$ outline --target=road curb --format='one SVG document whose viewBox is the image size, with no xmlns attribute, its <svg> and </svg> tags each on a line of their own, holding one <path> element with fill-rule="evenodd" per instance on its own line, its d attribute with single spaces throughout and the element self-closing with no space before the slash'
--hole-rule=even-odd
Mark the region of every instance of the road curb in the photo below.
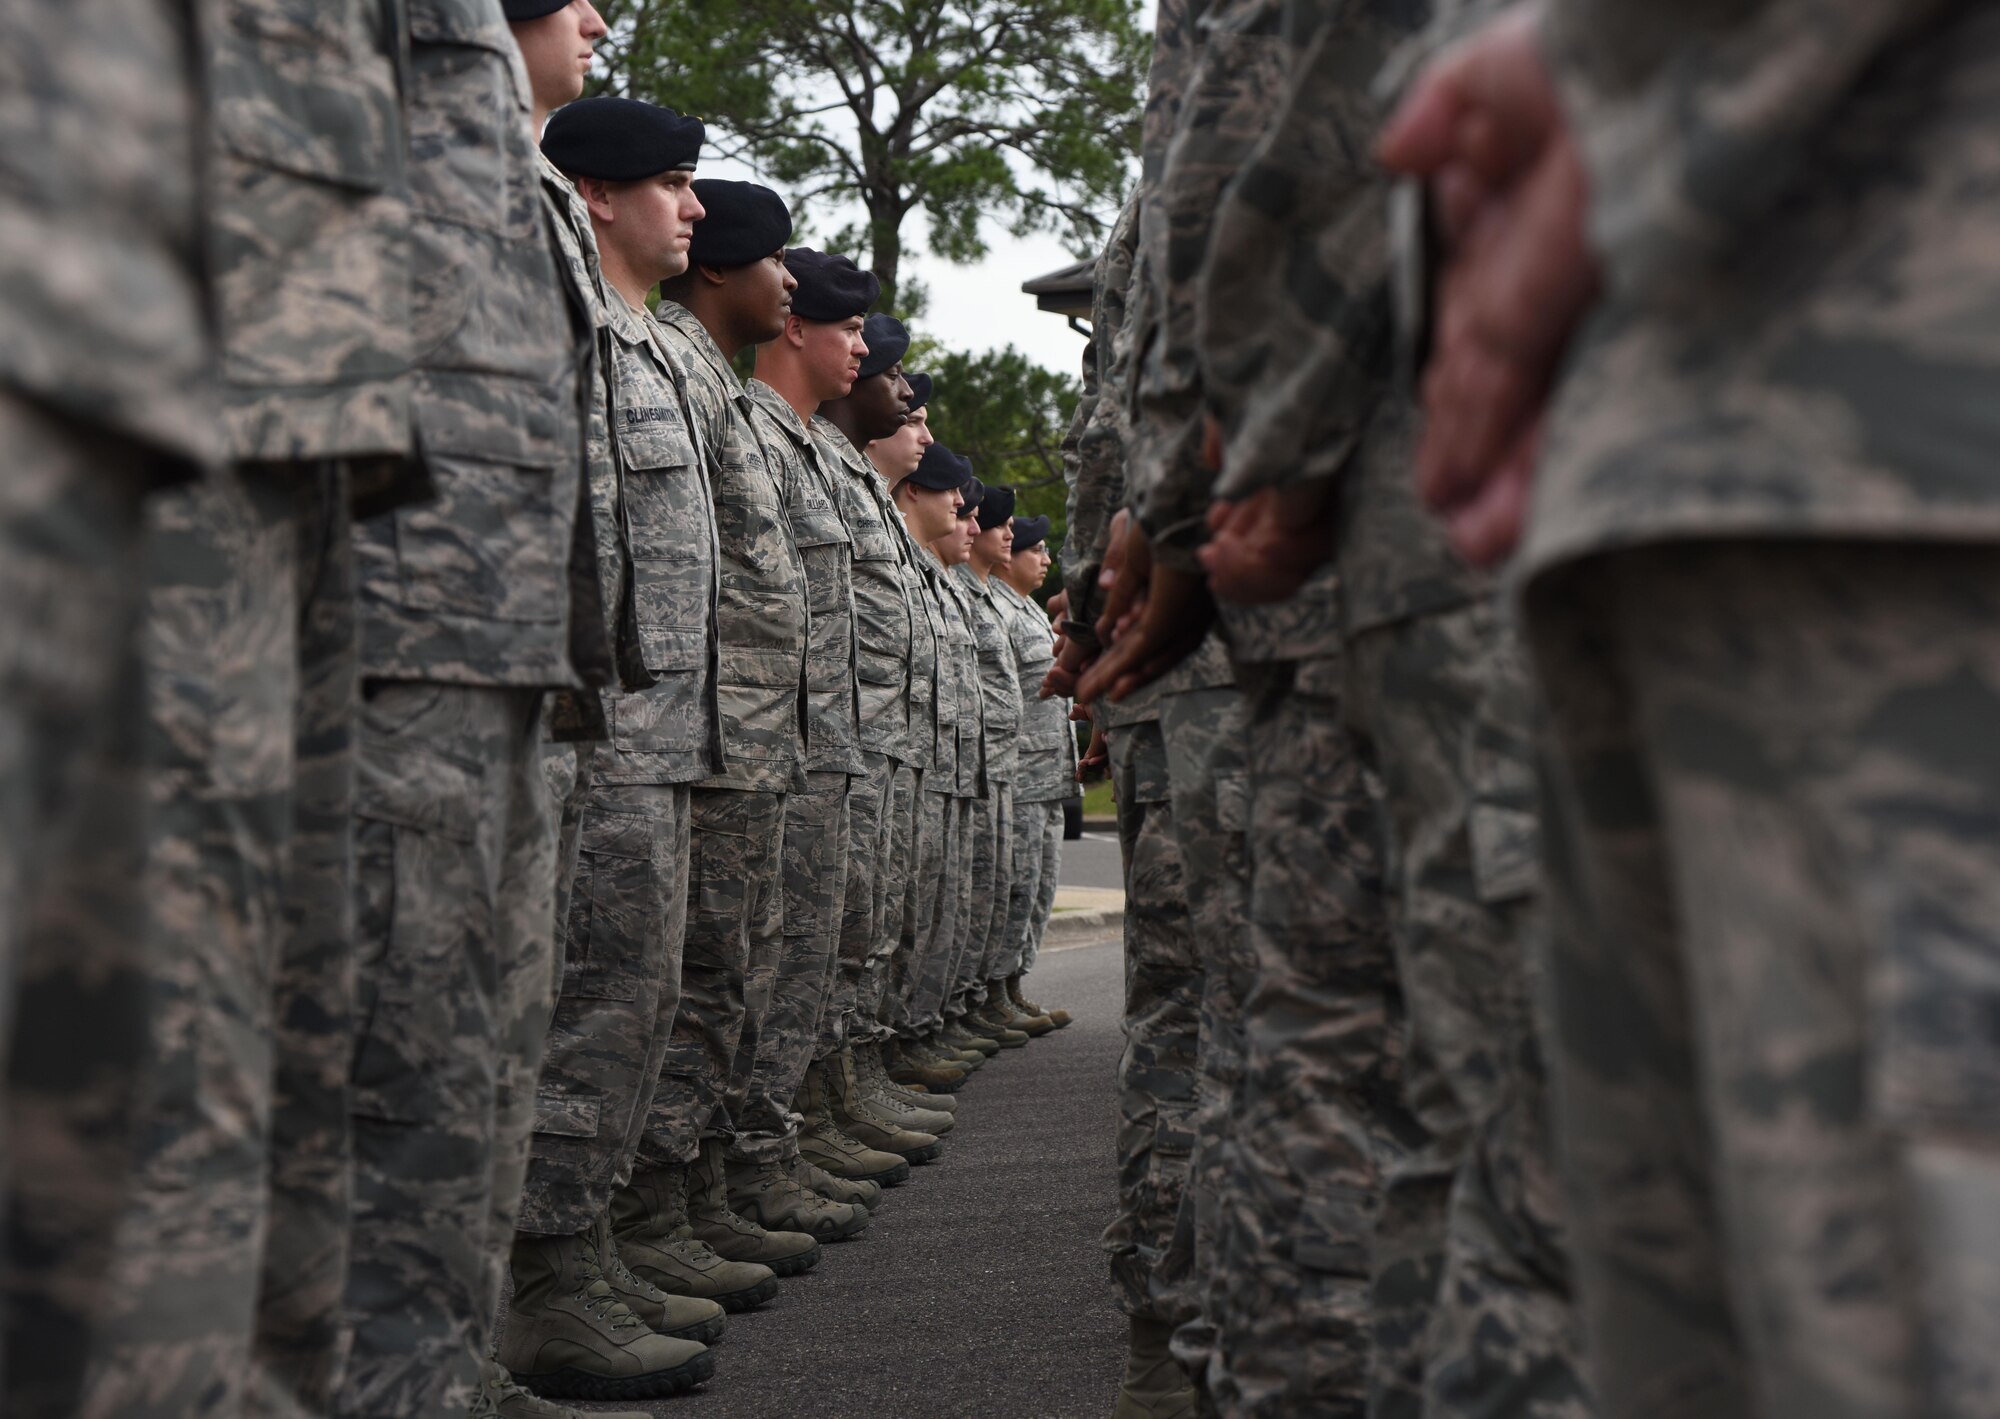
<svg viewBox="0 0 2000 1419">
<path fill-rule="evenodd" d="M 1044 943 L 1059 945 L 1081 944 L 1121 934 L 1125 912 L 1122 908 L 1112 908 L 1063 912 L 1052 917 L 1044 933 Z"/>
</svg>

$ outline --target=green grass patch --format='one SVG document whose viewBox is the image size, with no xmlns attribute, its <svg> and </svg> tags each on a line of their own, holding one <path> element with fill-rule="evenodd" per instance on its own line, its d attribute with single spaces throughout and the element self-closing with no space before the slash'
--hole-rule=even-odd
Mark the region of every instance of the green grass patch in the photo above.
<svg viewBox="0 0 2000 1419">
<path fill-rule="evenodd" d="M 1083 798 L 1083 811 L 1086 817 L 1115 817 L 1116 808 L 1111 783 L 1107 780 L 1086 786 Z"/>
</svg>

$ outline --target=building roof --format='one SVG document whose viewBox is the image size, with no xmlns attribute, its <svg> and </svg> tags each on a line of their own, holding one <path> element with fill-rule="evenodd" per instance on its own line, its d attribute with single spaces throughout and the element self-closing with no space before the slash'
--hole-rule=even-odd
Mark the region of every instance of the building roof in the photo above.
<svg viewBox="0 0 2000 1419">
<path fill-rule="evenodd" d="M 1091 312 L 1096 258 L 1089 258 L 1025 282 L 1020 289 L 1036 298 L 1038 309 L 1076 319 L 1088 319 Z"/>
</svg>

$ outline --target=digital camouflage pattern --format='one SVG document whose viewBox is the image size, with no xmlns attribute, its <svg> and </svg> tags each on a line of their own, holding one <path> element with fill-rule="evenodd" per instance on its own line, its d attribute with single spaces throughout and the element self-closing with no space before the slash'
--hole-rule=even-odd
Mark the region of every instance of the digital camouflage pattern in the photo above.
<svg viewBox="0 0 2000 1419">
<path fill-rule="evenodd" d="M 607 289 L 610 340 L 611 433 L 620 495 L 616 510 L 623 549 L 624 583 L 618 601 L 620 671 L 630 692 L 610 698 L 610 749 L 599 762 L 606 783 L 697 783 L 719 772 L 724 762 L 717 682 L 718 541 L 706 453 L 698 444 L 684 377 L 652 319 Z"/>
<path fill-rule="evenodd" d="M 681 956 L 679 1008 L 671 1017 L 671 1037 L 650 1106 L 643 1152 L 649 1166 L 688 1163 L 698 1154 L 704 1133 L 732 1131 L 731 1108 L 742 1106 L 778 972 L 783 908 L 778 867 L 788 796 L 745 790 L 697 788 L 691 798 L 691 857 L 685 889 L 685 946 Z"/>
<path fill-rule="evenodd" d="M 805 571 L 808 597 L 806 768 L 855 774 L 863 772 L 857 731 L 856 646 L 852 536 L 844 521 L 836 488 L 810 429 L 774 389 L 753 378 L 746 387 L 751 402 L 753 427 L 784 497 L 785 507 Z"/>
<path fill-rule="evenodd" d="M 1194 570 L 1193 550 L 1206 540 L 1210 475 L 1202 455 L 1204 409 L 1197 311 L 1200 280 L 1208 263 L 1211 229 L 1222 192 L 1269 126 L 1285 90 L 1291 51 L 1281 25 L 1288 0 L 1212 0 L 1183 6 L 1184 24 L 1176 27 L 1163 11 L 1148 97 L 1146 140 L 1151 176 L 1140 215 L 1140 267 L 1146 283 L 1136 303 L 1127 477 L 1132 504 L 1162 563 Z M 1164 140 L 1155 170 L 1151 153 Z"/>
<path fill-rule="evenodd" d="M 749 1160 L 780 1162 L 795 1156 L 800 1119 L 791 1107 L 813 1060 L 818 1057 L 836 977 L 848 853 L 850 777 L 843 773 L 813 772 L 786 798 L 779 885 L 781 946 L 768 1006 L 763 1018 L 745 1111 L 739 1119 L 732 1155 Z"/>
<path fill-rule="evenodd" d="M 946 630 L 945 646 L 940 653 L 951 673 L 954 735 L 950 755 L 955 765 L 955 794 L 963 799 L 979 797 L 984 776 L 984 699 L 978 669 L 978 642 L 970 591 L 954 571 L 939 564 L 934 585 L 939 589 Z"/>
<path fill-rule="evenodd" d="M 913 615 L 905 563 L 911 552 L 899 515 L 883 479 L 863 453 L 825 415 L 816 415 L 811 426 L 852 541 L 858 711 L 857 736 L 863 748 L 887 754 L 904 763 L 914 762 L 909 744 Z"/>
<path fill-rule="evenodd" d="M 142 815 L 145 715 L 139 655 L 141 496 L 152 487 L 186 478 L 221 449 L 198 222 L 199 126 L 192 6 L 155 0 L 115 0 L 91 6 L 15 7 L 0 22 L 0 388 L 0 439 L 10 454 L 0 493 L 0 902 L 0 1203 L 11 1223 L 0 1333 L 0 1401 L 11 1415 L 73 1415 L 82 1400 L 91 1329 L 130 1184 L 147 1024 Z"/>
<path fill-rule="evenodd" d="M 1996 695 L 1993 581 L 1985 549 L 1721 542 L 1618 552 L 1530 586 L 1526 631 L 1549 714 L 1544 764 L 1557 1119 L 1569 1222 L 1603 1414 L 1659 1413 L 1663 1397 L 1714 1413 L 1977 1414 L 1993 1394 L 1991 1241 L 1982 1223 L 1991 1156 L 1981 1143 L 1997 1074 L 1990 1035 L 1975 1024 L 1991 995 L 1974 943 L 1993 940 L 1991 761 L 1973 746 Z"/>
<path fill-rule="evenodd" d="M 1012 645 L 1022 717 L 1017 737 L 1017 760 L 1013 780 L 1018 798 L 1041 803 L 1075 796 L 1077 790 L 1073 774 L 1074 738 L 1066 699 L 1041 699 L 1040 686 L 1054 663 L 1053 631 L 1048 615 L 1036 603 L 996 578 L 989 584 Z"/>
<path fill-rule="evenodd" d="M 875 750 L 862 750 L 864 772 L 852 777 L 848 799 L 848 849 L 841 894 L 842 910 L 835 981 L 822 1018 L 817 1056 L 822 1057 L 845 1046 L 857 1010 L 862 979 L 880 940 L 887 904 L 888 856 L 893 848 L 895 760 Z"/>
<path fill-rule="evenodd" d="M 2000 509 L 1981 460 L 1991 439 L 1965 411 L 1983 408 L 2000 350 L 1983 334 L 1968 341 L 1945 311 L 1985 300 L 1995 281 L 1985 238 L 2000 217 L 1986 187 L 1998 159 L 1980 142 L 1992 107 L 1986 86 L 2000 62 L 1994 19 L 1975 5 L 1901 6 L 1851 0 L 1808 33 L 1790 31 L 1792 8 L 1769 1 L 1745 6 L 1699 38 L 1684 18 L 1643 35 L 1614 33 L 1612 19 L 1560 5 L 1547 18 L 1548 43 L 1592 173 L 1592 233 L 1603 243 L 1610 297 L 1590 326 L 1553 405 L 1521 558 L 1525 574 L 1615 546 L 1698 536 L 1993 538 Z M 1698 62 L 1703 81 L 1675 99 L 1681 70 Z M 1694 360 L 1691 352 L 1719 348 L 1727 358 Z"/>
<path fill-rule="evenodd" d="M 930 781 L 938 776 L 929 770 L 912 774 L 910 839 L 897 942 L 882 974 L 874 1037 L 885 1040 L 890 1034 L 912 1035 L 919 1031 L 914 1009 L 926 964 L 938 938 L 941 902 L 950 886 L 945 882 L 950 795 L 936 790 Z"/>
<path fill-rule="evenodd" d="M 557 828 L 541 766 L 541 694 L 531 690 L 415 684 L 381 684 L 363 699 L 359 720 L 354 826 L 356 933 L 362 959 L 351 1097 L 355 1152 L 353 1246 L 344 1304 L 354 1343 L 341 1383 L 336 1412 L 358 1416 L 442 1413 L 469 1404 L 498 1296 L 498 1264 L 510 1237 L 534 1119 L 535 1079 L 552 1001 L 551 945 Z"/>
<path fill-rule="evenodd" d="M 687 785 L 592 785 L 586 789 L 576 827 L 576 864 L 562 929 L 560 987 L 536 1097 L 535 1140 L 518 1230 L 541 1235 L 577 1235 L 588 1231 L 630 1175 L 680 1004 L 693 816 Z"/>
<path fill-rule="evenodd" d="M 240 1405 L 325 1410 L 342 1353 L 340 1303 L 345 1276 L 349 1162 L 345 1094 L 353 1024 L 351 891 L 347 869 L 356 657 L 344 465 L 320 463 L 316 480 L 303 468 L 226 472 L 158 496 L 149 509 L 146 563 L 147 779 L 151 813 L 146 882 L 153 1005 L 135 1184 L 98 1320 L 83 1414 L 219 1414 Z"/>
<path fill-rule="evenodd" d="M 750 422 L 748 394 L 711 336 L 687 309 L 663 298 L 656 313 L 665 346 L 685 371 L 689 407 L 707 458 L 720 551 L 718 604 L 719 696 L 726 764 L 703 785 L 783 792 L 792 785 L 803 751 L 798 703 L 807 647 L 807 591 L 803 564 L 793 540 L 781 490 Z"/>
<path fill-rule="evenodd" d="M 568 688 L 581 682 L 571 659 L 570 570 L 582 470 L 576 350 L 547 232 L 523 66 L 494 0 L 412 0 L 404 107 L 411 216 L 406 228 L 412 275 L 408 327 L 417 354 L 410 412 L 433 498 L 356 525 L 363 673 L 369 676 L 462 684 Z"/>
<path fill-rule="evenodd" d="M 1034 966 L 1053 912 L 1058 887 L 1066 818 L 1063 800 L 1017 801 L 1014 806 L 1017 819 L 1016 838 L 1022 857 L 1017 857 L 1017 877 L 1031 882 L 1026 925 L 1017 944 L 1017 955 L 1003 958 L 997 972 L 1004 976 L 1026 972 Z"/>
<path fill-rule="evenodd" d="M 857 984 L 854 1019 L 849 1031 L 871 1040 L 885 1039 L 888 1033 L 877 1023 L 893 961 L 913 931 L 912 872 L 917 856 L 919 773 L 914 768 L 894 761 L 888 810 L 888 827 L 882 835 L 883 857 L 877 867 L 877 888 L 881 906 L 875 922 L 871 945 Z"/>
<path fill-rule="evenodd" d="M 976 653 L 976 672 L 982 712 L 982 764 L 987 781 L 1011 781 L 1019 758 L 1023 702 L 1009 619 L 993 580 L 980 578 L 967 563 L 954 569 L 970 610 Z"/>
<path fill-rule="evenodd" d="M 1174 824 L 1165 744 L 1156 722 L 1121 727 L 1110 735 L 1112 781 L 1117 801 L 1126 895 L 1124 934 L 1126 1045 L 1117 1070 L 1120 1110 L 1116 1144 L 1119 1169 L 1118 1212 L 1102 1238 L 1122 1307 L 1129 1316 L 1174 1324 L 1189 1318 L 1196 1300 L 1187 1284 L 1184 1259 L 1172 1255 L 1187 1181 L 1197 1105 L 1197 1059 L 1201 981 L 1200 951 L 1187 903 L 1184 866 Z"/>
<path fill-rule="evenodd" d="M 185 477 L 223 450 L 216 414 L 215 362 L 198 185 L 201 178 L 197 8 L 184 0 L 100 0 L 96 4 L 14 9 L 0 25 L 0 184 L 8 199 L 0 223 L 0 386 L 129 445 L 132 490 Z M 70 121 L 50 125 L 55 110 Z"/>
<path fill-rule="evenodd" d="M 1393 1289 L 1371 1297 L 1371 1241 L 1377 1233 L 1381 1173 L 1425 1135 L 1401 1104 L 1402 1012 L 1382 891 L 1378 825 L 1360 761 L 1341 719 L 1342 664 L 1338 656 L 1241 669 L 1248 724 L 1251 985 L 1243 1003 L 1243 1072 L 1232 1159 L 1238 1178 L 1227 1194 L 1219 1250 L 1226 1286 L 1209 1385 L 1224 1415 L 1328 1414 L 1354 1417 L 1370 1413 L 1370 1324 L 1406 1325 L 1410 1318 Z M 1429 1287 L 1417 1286 L 1418 1313 L 1429 1303 Z"/>
<path fill-rule="evenodd" d="M 1191 1314 L 1175 1334 L 1176 1358 L 1214 1389 L 1215 1339 L 1228 1278 L 1222 1274 L 1220 1244 L 1229 1191 L 1240 1176 L 1232 1156 L 1243 1065 L 1243 1004 L 1255 969 L 1249 941 L 1249 797 L 1244 700 L 1232 685 L 1162 697 L 1160 722 L 1174 832 L 1182 862 L 1189 923 L 1199 959 L 1198 1051 L 1187 1185 L 1168 1271 L 1172 1285 L 1189 1293 Z"/>
<path fill-rule="evenodd" d="M 1073 637 L 1086 648 L 1096 648 L 1094 626 L 1101 611 L 1103 591 L 1098 582 L 1112 523 L 1125 498 L 1123 380 L 1129 365 L 1130 328 L 1127 322 L 1127 305 L 1138 234 L 1138 202 L 1135 198 L 1122 210 L 1093 272 L 1092 333 L 1084 364 L 1084 390 L 1065 441 L 1066 529 L 1062 563 Z"/>
</svg>

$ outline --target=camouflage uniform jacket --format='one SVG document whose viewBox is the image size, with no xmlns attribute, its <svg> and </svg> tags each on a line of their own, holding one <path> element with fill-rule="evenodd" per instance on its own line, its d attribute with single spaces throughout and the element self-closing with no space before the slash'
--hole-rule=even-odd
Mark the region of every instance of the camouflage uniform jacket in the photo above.
<svg viewBox="0 0 2000 1419">
<path fill-rule="evenodd" d="M 1098 584 L 1112 522 L 1124 499 L 1124 444 L 1126 423 L 1120 387 L 1128 345 L 1127 304 L 1137 237 L 1138 205 L 1136 198 L 1123 209 L 1094 270 L 1090 342 L 1084 370 L 1084 390 L 1064 445 L 1064 473 L 1068 492 L 1064 557 L 1064 580 L 1074 638 L 1087 649 L 1095 649 L 1093 626 L 1102 609 L 1102 592 Z"/>
<path fill-rule="evenodd" d="M 619 653 L 624 681 L 646 687 L 611 699 L 611 753 L 600 757 L 600 780 L 607 783 L 670 784 L 699 782 L 725 769 L 718 690 L 717 616 L 720 555 L 706 455 L 690 407 L 686 378 L 651 316 L 630 306 L 616 291 L 604 291 L 610 338 L 609 423 L 618 496 L 616 519 L 625 573 L 619 599 Z"/>
<path fill-rule="evenodd" d="M 941 681 L 949 681 L 951 700 L 955 707 L 952 723 L 954 742 L 951 753 L 956 769 L 955 797 L 976 798 L 984 794 L 984 708 L 978 667 L 978 642 L 970 591 L 954 570 L 936 562 L 934 584 L 939 592 L 948 635 L 941 648 Z"/>
<path fill-rule="evenodd" d="M 810 428 L 773 388 L 754 378 L 745 386 L 751 403 L 752 425 L 781 490 L 806 577 L 809 616 L 806 661 L 806 770 L 858 774 L 864 771 L 857 731 L 856 651 L 852 537 L 843 519 L 833 477 L 825 465 Z"/>
<path fill-rule="evenodd" d="M 1545 44 L 1590 175 L 1591 229 L 1606 272 L 1606 301 L 1568 359 L 1537 477 L 1522 562 L 1528 571 L 1618 546 L 1675 538 L 1793 537 L 1994 541 L 2000 534 L 2000 480 L 1992 476 L 1992 393 L 2000 366 L 2000 332 L 1966 313 L 1990 309 L 2000 291 L 2000 153 L 1990 141 L 2000 112 L 2000 21 L 1992 6 L 1859 0 L 1809 7 L 1800 0 L 1751 0 L 1716 15 L 1648 12 L 1641 24 L 1633 4 L 1556 1 L 1543 17 Z"/>
<path fill-rule="evenodd" d="M 1324 574 L 1284 608 L 1224 617 L 1238 658 L 1279 659 L 1314 653 L 1344 625 L 1347 635 L 1409 616 L 1446 610 L 1479 594 L 1484 583 L 1450 552 L 1441 528 L 1419 505 L 1409 477 L 1413 410 L 1390 384 L 1385 183 L 1367 147 L 1382 118 L 1370 79 L 1392 53 L 1407 46 L 1425 22 L 1421 6 L 1394 13 L 1331 7 L 1314 0 L 1292 5 L 1284 39 L 1296 56 L 1278 113 L 1218 206 L 1198 296 L 1203 393 L 1226 432 L 1225 472 L 1213 492 L 1234 497 L 1268 486 L 1339 477 L 1337 599 Z M 1328 292 L 1324 301 L 1299 301 L 1301 288 Z"/>
<path fill-rule="evenodd" d="M 405 116 L 408 123 L 416 374 L 411 403 L 419 455 L 436 492 L 434 500 L 361 523 L 356 529 L 363 674 L 375 678 L 521 687 L 575 687 L 568 577 L 582 460 L 575 352 L 544 215 L 525 69 L 497 0 L 410 0 Z"/>
<path fill-rule="evenodd" d="M 863 747 L 911 763 L 910 732 L 912 612 L 904 558 L 905 538 L 896 533 L 902 521 L 878 472 L 833 422 L 817 414 L 811 425 L 834 481 L 844 520 L 853 537 L 853 577 L 858 695 L 858 739 Z"/>
<path fill-rule="evenodd" d="M 413 185 L 420 216 L 437 212 L 437 166 L 425 144 L 438 138 L 436 105 L 459 101 L 428 65 L 414 65 L 407 76 L 409 109 L 399 108 L 397 63 L 404 36 L 384 30 L 395 9 L 363 0 L 336 0 L 306 8 L 274 0 L 228 0 L 205 11 L 215 19 L 204 39 L 210 57 L 212 229 L 210 247 L 217 292 L 228 453 L 235 460 L 276 462 L 329 457 L 382 458 L 388 465 L 357 471 L 358 510 L 377 513 L 422 485 L 394 477 L 412 445 L 409 369 L 422 331 L 414 324 L 412 263 L 436 263 L 440 254 L 422 237 L 410 243 Z M 422 55 L 433 60 L 438 35 L 423 23 L 433 7 L 412 2 L 403 12 Z M 508 66 L 498 58 L 481 72 L 486 83 L 508 93 Z M 513 108 L 496 104 L 480 142 L 500 146 L 490 126 L 513 117 Z M 534 208 L 530 189 L 519 207 Z"/>
<path fill-rule="evenodd" d="M 720 545 L 719 658 L 718 691 L 727 769 L 701 786 L 782 792 L 793 785 L 803 758 L 802 699 L 808 629 L 806 577 L 778 485 L 751 424 L 748 395 L 719 347 L 691 311 L 663 298 L 655 315 L 664 339 L 686 373 L 690 407 L 708 459 Z"/>
<path fill-rule="evenodd" d="M 1015 660 L 1022 714 L 1018 740 L 1018 762 L 1013 781 L 1016 801 L 1041 802 L 1065 799 L 1074 793 L 1073 770 L 1069 757 L 1074 745 L 1067 718 L 1067 703 L 1059 699 L 1041 699 L 1040 688 L 1054 662 L 1052 629 L 1046 612 L 996 576 L 988 584 L 1005 619 Z"/>
<path fill-rule="evenodd" d="M 157 470 L 162 478 L 184 477 L 220 454 L 200 235 L 198 76 L 191 61 L 192 5 L 165 0 L 122 0 L 94 7 L 13 5 L 0 23 L 0 352 L 0 383 L 77 421 L 151 446 L 167 455 Z"/>
<path fill-rule="evenodd" d="M 1142 212 L 1141 245 L 1147 281 L 1141 325 L 1135 330 L 1129 496 L 1160 564 L 1198 571 L 1195 550 L 1204 541 L 1212 478 L 1202 456 L 1204 417 L 1197 318 L 1198 284 L 1210 255 L 1212 225 L 1221 194 L 1274 120 L 1292 58 L 1280 25 L 1285 0 L 1215 0 L 1181 45 L 1190 52 L 1186 64 L 1167 67 L 1183 88 L 1179 95 L 1154 93 L 1147 120 L 1171 126 L 1166 150 Z"/>
<path fill-rule="evenodd" d="M 976 673 L 983 711 L 983 745 L 985 774 L 989 781 L 1012 782 L 1019 758 L 1022 705 L 1015 650 L 1008 616 L 1000 600 L 997 578 L 983 580 L 967 565 L 955 569 L 971 608 L 976 645 Z"/>
<path fill-rule="evenodd" d="M 616 681 L 613 629 L 607 618 L 616 598 L 620 569 L 615 523 L 608 514 L 615 503 L 616 472 L 609 456 L 607 366 L 608 318 L 603 301 L 599 258 L 587 208 L 571 182 L 538 152 L 544 208 L 555 243 L 558 270 L 570 307 L 577 354 L 582 468 L 568 570 L 572 610 L 572 661 L 588 688 L 552 695 L 546 714 L 551 739 L 567 742 L 608 739 L 608 717 L 598 688 Z M 596 508 L 601 497 L 606 508 L 601 527 Z"/>
</svg>

